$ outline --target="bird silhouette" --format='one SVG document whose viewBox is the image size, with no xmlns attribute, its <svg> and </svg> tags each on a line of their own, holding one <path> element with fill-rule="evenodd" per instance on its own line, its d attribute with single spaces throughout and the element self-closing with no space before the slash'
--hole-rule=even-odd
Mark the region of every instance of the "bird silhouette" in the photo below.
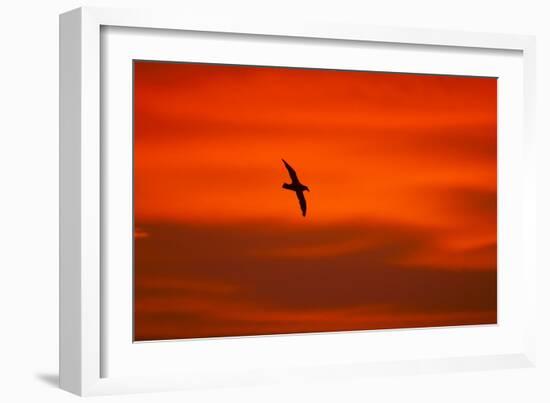
<svg viewBox="0 0 550 403">
<path fill-rule="evenodd" d="M 304 191 L 308 191 L 309 193 L 309 188 L 301 183 L 298 178 L 295 170 L 283 159 L 282 160 L 288 172 L 292 182 L 289 184 L 285 183 L 281 186 L 285 189 L 290 190 L 295 192 L 298 199 L 302 214 L 305 217 L 307 209 L 306 198 L 305 200 Z"/>
</svg>

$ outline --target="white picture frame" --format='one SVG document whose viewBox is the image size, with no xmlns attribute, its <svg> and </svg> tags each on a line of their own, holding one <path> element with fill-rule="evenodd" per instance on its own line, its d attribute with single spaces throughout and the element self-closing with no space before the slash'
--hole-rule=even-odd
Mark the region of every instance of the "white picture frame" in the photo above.
<svg viewBox="0 0 550 403">
<path fill-rule="evenodd" d="M 326 379 L 374 374 L 399 374 L 533 366 L 535 362 L 535 221 L 534 142 L 535 40 L 530 36 L 358 26 L 310 21 L 251 21 L 245 20 L 217 21 L 150 11 L 95 8 L 82 8 L 60 15 L 60 386 L 79 395 L 122 393 L 313 379 Z M 129 276 L 113 276 L 111 259 L 128 262 L 128 251 L 110 230 L 114 215 L 105 213 L 115 208 L 111 199 L 126 200 L 114 193 L 132 186 L 126 171 L 116 171 L 109 159 L 131 148 L 131 143 L 110 141 L 122 137 L 108 135 L 114 126 L 128 132 L 128 77 L 124 77 L 128 60 L 153 51 L 162 59 L 182 59 L 181 51 L 175 52 L 174 45 L 187 31 L 199 39 L 216 32 L 216 44 L 229 44 L 234 37 L 274 43 L 299 41 L 300 46 L 322 45 L 332 52 L 348 44 L 358 45 L 375 44 L 395 47 L 394 61 L 408 47 L 426 56 L 416 59 L 418 64 L 404 70 L 444 74 L 500 74 L 505 84 L 498 97 L 510 117 L 499 115 L 499 214 L 504 211 L 507 220 L 499 221 L 499 243 L 509 246 L 507 253 L 499 251 L 499 272 L 501 263 L 511 268 L 499 280 L 499 326 L 461 329 L 424 329 L 420 331 L 341 332 L 322 335 L 267 336 L 209 340 L 201 344 L 158 342 L 135 345 L 128 336 L 130 294 L 120 288 Z M 369 344 L 383 346 L 387 339 L 402 347 L 390 358 L 382 347 L 379 358 L 364 359 L 352 350 L 336 347 L 340 345 L 359 346 L 368 340 Z M 283 59 L 289 48 L 281 45 L 266 63 L 292 65 L 293 59 Z M 231 47 L 237 62 L 247 64 L 248 47 Z M 212 53 L 192 56 L 214 61 L 222 48 L 207 44 Z M 431 50 L 450 54 L 437 68 Z M 118 256 L 112 256 L 106 238 L 122 246 Z M 329 61 L 296 61 L 297 65 L 329 66 Z M 405 351 L 407 346 L 424 346 L 422 354 L 410 355 Z M 109 297 L 113 290 L 123 291 L 120 304 Z M 188 360 L 169 362 L 168 357 L 187 353 Z M 294 360 L 282 359 L 284 352 L 290 352 Z M 514 299 L 504 301 L 500 291 Z M 504 317 L 500 316 L 500 306 L 506 306 Z M 380 64 L 379 69 L 391 70 L 391 66 Z M 509 168 L 501 171 L 501 159 Z M 259 63 L 257 54 L 250 64 Z M 222 62 L 234 56 L 227 53 Z M 118 120 L 111 121 L 114 110 Z M 123 178 L 117 182 L 109 176 Z M 319 356 L 320 349 L 329 353 Z"/>
</svg>

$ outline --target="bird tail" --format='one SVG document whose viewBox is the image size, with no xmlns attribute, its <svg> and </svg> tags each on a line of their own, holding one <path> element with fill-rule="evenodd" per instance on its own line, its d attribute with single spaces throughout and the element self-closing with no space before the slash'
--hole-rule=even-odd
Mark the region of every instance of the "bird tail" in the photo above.
<svg viewBox="0 0 550 403">
<path fill-rule="evenodd" d="M 293 190 L 292 186 L 290 184 L 286 183 L 285 182 L 282 186 L 282 188 L 290 190 Z"/>
</svg>

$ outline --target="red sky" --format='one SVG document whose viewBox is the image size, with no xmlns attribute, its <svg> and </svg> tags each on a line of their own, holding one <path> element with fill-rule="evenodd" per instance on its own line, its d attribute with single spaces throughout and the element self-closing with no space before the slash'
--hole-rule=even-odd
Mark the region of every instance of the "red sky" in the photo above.
<svg viewBox="0 0 550 403">
<path fill-rule="evenodd" d="M 135 304 L 135 340 L 152 340 L 197 337 L 496 323 L 496 79 L 482 78 L 156 62 L 135 62 L 134 103 Z M 307 216 L 302 218 L 295 195 L 280 186 L 290 179 L 280 159 L 286 159 L 296 170 L 302 182 L 310 187 Z"/>
</svg>

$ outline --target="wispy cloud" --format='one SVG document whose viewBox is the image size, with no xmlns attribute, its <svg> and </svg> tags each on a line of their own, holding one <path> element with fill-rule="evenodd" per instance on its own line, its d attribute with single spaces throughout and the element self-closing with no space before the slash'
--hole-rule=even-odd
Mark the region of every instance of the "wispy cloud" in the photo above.
<svg viewBox="0 0 550 403">
<path fill-rule="evenodd" d="M 134 238 L 137 239 L 144 238 L 148 238 L 150 234 L 142 229 L 138 228 L 135 228 L 134 233 Z"/>
<path fill-rule="evenodd" d="M 143 227 L 157 235 L 136 249 L 135 297 L 136 309 L 135 325 L 138 339 L 159 339 L 224 334 L 263 334 L 304 331 L 343 330 L 484 323 L 493 323 L 496 317 L 496 250 L 487 244 L 487 251 L 471 250 L 461 247 L 459 255 L 453 244 L 450 250 L 426 229 L 377 223 L 323 225 L 289 234 L 287 224 L 265 223 L 207 225 L 199 224 L 148 224 Z M 342 248 L 341 238 L 349 235 L 364 242 Z M 331 253 L 314 253 L 318 249 L 328 248 Z M 294 245 L 305 245 L 303 250 Z"/>
</svg>

